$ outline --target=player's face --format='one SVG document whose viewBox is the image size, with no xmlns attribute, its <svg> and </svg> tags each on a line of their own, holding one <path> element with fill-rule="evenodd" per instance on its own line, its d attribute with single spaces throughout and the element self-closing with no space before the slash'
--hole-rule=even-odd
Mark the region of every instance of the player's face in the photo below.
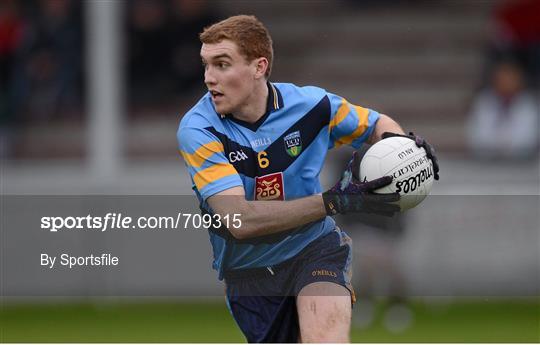
<svg viewBox="0 0 540 345">
<path fill-rule="evenodd" d="M 236 44 L 229 40 L 222 40 L 221 42 L 213 44 L 203 44 L 201 50 L 201 56 L 203 64 L 205 68 L 204 81 L 211 94 L 216 111 L 220 114 L 233 114 L 243 108 L 248 102 L 254 87 L 256 70 L 256 64 L 248 62 L 240 53 Z"/>
</svg>

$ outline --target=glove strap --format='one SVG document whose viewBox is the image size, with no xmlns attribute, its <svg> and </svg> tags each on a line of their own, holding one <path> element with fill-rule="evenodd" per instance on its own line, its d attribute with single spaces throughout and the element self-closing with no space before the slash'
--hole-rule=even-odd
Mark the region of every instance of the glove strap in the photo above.
<svg viewBox="0 0 540 345">
<path fill-rule="evenodd" d="M 326 192 L 322 194 L 324 205 L 325 206 L 326 214 L 330 216 L 334 216 L 341 212 L 340 208 L 341 209 L 340 205 L 341 205 L 338 195 Z"/>
</svg>

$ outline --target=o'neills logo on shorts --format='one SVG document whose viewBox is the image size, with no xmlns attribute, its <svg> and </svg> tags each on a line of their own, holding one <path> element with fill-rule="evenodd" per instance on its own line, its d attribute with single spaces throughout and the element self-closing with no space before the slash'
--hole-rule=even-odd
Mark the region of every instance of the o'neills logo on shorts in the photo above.
<svg viewBox="0 0 540 345">
<path fill-rule="evenodd" d="M 264 176 L 255 178 L 255 200 L 285 200 L 283 177 L 282 171 L 277 173 L 269 174 Z"/>
<path fill-rule="evenodd" d="M 312 276 L 329 276 L 335 278 L 337 278 L 337 274 L 335 272 L 322 269 L 323 270 L 316 270 L 312 271 Z"/>
</svg>

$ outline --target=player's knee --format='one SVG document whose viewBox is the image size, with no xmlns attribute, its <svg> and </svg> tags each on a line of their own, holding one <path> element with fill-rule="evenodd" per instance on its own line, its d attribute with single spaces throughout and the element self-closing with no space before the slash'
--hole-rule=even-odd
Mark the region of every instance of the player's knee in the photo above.
<svg viewBox="0 0 540 345">
<path fill-rule="evenodd" d="M 313 322 L 303 327 L 301 337 L 302 341 L 308 343 L 338 343 L 349 342 L 350 320 L 350 313 L 346 309 L 336 304 L 329 308 L 322 310 L 316 314 Z"/>
</svg>

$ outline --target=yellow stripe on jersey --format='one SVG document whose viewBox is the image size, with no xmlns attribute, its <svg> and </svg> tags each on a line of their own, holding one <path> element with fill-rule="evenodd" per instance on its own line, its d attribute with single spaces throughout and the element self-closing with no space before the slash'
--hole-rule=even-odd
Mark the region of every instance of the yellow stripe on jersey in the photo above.
<svg viewBox="0 0 540 345">
<path fill-rule="evenodd" d="M 278 96 L 274 86 L 271 84 L 270 83 L 273 92 L 274 108 L 276 111 L 278 108 Z"/>
<path fill-rule="evenodd" d="M 221 142 L 213 141 L 199 147 L 194 153 L 190 154 L 184 151 L 180 150 L 180 152 L 183 157 L 188 164 L 193 167 L 199 167 L 211 156 L 216 153 L 224 152 L 224 148 Z"/>
<path fill-rule="evenodd" d="M 335 146 L 336 148 L 340 146 L 345 144 L 349 145 L 356 139 L 362 135 L 368 127 L 368 120 L 369 110 L 365 108 L 358 106 L 354 106 L 358 117 L 358 123 L 357 127 L 353 133 L 347 136 L 342 137 L 337 140 Z"/>
<path fill-rule="evenodd" d="M 345 119 L 350 111 L 348 104 L 348 103 L 343 97 L 342 99 L 341 105 L 339 108 L 336 114 L 332 120 L 330 121 L 329 128 L 330 133 L 334 127 L 335 127 Z"/>
<path fill-rule="evenodd" d="M 229 163 L 217 163 L 213 165 L 196 173 L 194 176 L 194 181 L 196 186 L 199 191 L 203 188 L 208 184 L 226 176 L 237 174 L 236 169 Z"/>
</svg>

